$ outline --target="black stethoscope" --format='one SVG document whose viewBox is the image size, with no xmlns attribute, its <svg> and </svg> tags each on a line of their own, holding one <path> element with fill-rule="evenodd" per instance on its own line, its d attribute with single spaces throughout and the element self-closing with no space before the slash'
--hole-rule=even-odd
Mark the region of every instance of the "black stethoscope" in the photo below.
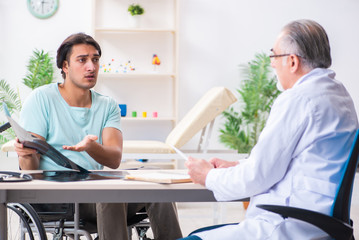
<svg viewBox="0 0 359 240">
<path fill-rule="evenodd" d="M 33 180 L 31 175 L 17 172 L 7 171 L 0 171 L 0 182 L 24 182 Z"/>
</svg>

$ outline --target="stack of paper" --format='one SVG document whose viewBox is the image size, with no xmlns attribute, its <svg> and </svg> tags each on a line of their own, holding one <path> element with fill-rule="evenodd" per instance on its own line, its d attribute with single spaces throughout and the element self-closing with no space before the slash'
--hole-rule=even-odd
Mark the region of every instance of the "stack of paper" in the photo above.
<svg viewBox="0 0 359 240">
<path fill-rule="evenodd" d="M 182 183 L 191 182 L 190 176 L 187 174 L 178 173 L 160 172 L 149 172 L 147 173 L 142 173 L 127 175 L 124 179 L 135 180 L 144 181 L 160 183 Z"/>
</svg>

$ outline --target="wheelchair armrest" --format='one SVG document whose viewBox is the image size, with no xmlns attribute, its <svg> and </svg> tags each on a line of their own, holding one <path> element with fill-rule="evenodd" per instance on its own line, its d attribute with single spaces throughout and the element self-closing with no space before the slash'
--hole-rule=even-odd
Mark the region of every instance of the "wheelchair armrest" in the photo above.
<svg viewBox="0 0 359 240">
<path fill-rule="evenodd" d="M 127 226 L 131 226 L 138 223 L 147 218 L 148 218 L 147 211 L 146 213 L 146 209 L 144 206 L 143 208 L 139 210 L 136 214 L 137 215 L 132 216 L 127 218 Z"/>
<path fill-rule="evenodd" d="M 353 228 L 347 223 L 333 217 L 317 212 L 309 210 L 298 208 L 285 206 L 269 205 L 263 205 L 261 204 L 256 207 L 279 214 L 284 218 L 288 218 L 289 217 L 301 220 L 309 223 L 319 228 L 328 234 L 335 239 L 349 240 L 353 238 Z"/>
</svg>

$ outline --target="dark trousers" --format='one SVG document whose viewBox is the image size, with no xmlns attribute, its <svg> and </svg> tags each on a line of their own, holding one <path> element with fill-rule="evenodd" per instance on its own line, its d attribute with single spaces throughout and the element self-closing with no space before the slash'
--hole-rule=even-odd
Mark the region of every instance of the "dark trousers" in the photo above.
<svg viewBox="0 0 359 240">
<path fill-rule="evenodd" d="M 98 231 L 100 240 L 128 240 L 127 223 L 127 218 L 133 216 L 143 208 L 145 207 L 150 220 L 151 228 L 154 234 L 154 238 L 157 240 L 174 240 L 182 237 L 182 235 L 178 220 L 177 211 L 176 207 L 174 203 L 97 203 L 96 206 Z"/>
</svg>

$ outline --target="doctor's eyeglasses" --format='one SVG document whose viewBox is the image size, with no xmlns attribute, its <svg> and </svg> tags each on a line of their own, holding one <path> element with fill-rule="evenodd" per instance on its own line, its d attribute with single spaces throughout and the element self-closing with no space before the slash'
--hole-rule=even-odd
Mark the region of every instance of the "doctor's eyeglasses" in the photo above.
<svg viewBox="0 0 359 240">
<path fill-rule="evenodd" d="M 291 53 L 287 53 L 289 54 L 270 54 L 269 57 L 271 59 L 279 57 L 283 57 L 291 55 Z M 304 58 L 302 56 L 295 54 L 293 55 L 296 55 L 298 57 Z M 269 50 L 271 51 L 269 52 L 274 53 L 273 49 L 273 48 Z"/>
<path fill-rule="evenodd" d="M 270 60 L 271 59 L 273 58 L 280 57 L 289 56 L 291 54 L 273 54 L 269 55 Z M 274 53 L 273 50 L 273 48 L 269 50 L 271 51 L 269 52 Z"/>
</svg>

